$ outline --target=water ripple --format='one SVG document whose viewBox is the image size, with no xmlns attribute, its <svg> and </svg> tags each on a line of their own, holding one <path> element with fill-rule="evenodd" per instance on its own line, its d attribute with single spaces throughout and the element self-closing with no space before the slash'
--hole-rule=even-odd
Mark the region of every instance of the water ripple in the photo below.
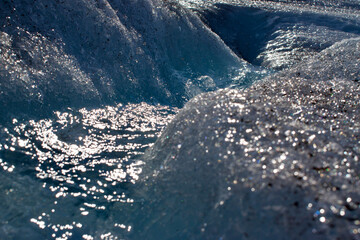
<svg viewBox="0 0 360 240">
<path fill-rule="evenodd" d="M 104 238 L 121 235 L 125 232 L 130 231 L 132 227 L 116 220 L 116 216 L 112 216 L 108 208 L 115 207 L 120 208 L 124 204 L 131 204 L 135 201 L 129 196 L 129 190 L 137 181 L 142 170 L 144 162 L 135 158 L 153 144 L 162 129 L 173 117 L 178 109 L 160 105 L 154 106 L 144 103 L 112 106 L 90 110 L 85 109 L 75 110 L 70 109 L 64 112 L 55 112 L 53 118 L 21 123 L 14 119 L 12 127 L 1 129 L 0 162 L 1 168 L 9 173 L 25 175 L 33 181 L 42 183 L 42 189 L 38 191 L 47 193 L 47 205 L 37 209 L 31 218 L 27 220 L 42 230 L 46 229 L 46 236 L 59 239 L 67 239 L 76 234 L 85 239 Z M 39 198 L 35 192 L 24 194 L 27 190 L 27 185 L 8 189 L 10 194 L 15 191 L 20 198 L 28 194 L 34 198 Z M 109 218 L 111 223 L 104 231 L 94 228 L 91 224 L 99 224 L 99 221 L 106 222 Z M 26 206 L 20 206 L 20 211 L 29 211 Z M 7 223 L 9 228 L 16 221 L 16 216 L 14 222 Z M 24 160 L 19 159 L 20 155 Z"/>
</svg>

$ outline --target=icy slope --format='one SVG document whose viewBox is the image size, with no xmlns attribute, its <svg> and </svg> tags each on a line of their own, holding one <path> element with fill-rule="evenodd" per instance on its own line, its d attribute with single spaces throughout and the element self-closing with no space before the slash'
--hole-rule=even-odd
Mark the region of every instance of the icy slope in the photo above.
<svg viewBox="0 0 360 240">
<path fill-rule="evenodd" d="M 360 27 L 357 5 L 350 0 L 342 3 L 321 1 L 304 2 L 262 1 L 167 1 L 158 0 L 116 1 L 93 1 L 75 0 L 47 1 L 43 0 L 35 1 L 16 0 L 0 2 L 0 81 L 0 102 L 4 107 L 0 110 L 1 118 L 27 114 L 47 116 L 50 111 L 72 107 L 96 106 L 121 102 L 158 102 L 180 106 L 192 97 L 202 92 L 213 90 L 231 85 L 245 86 L 267 74 L 264 70 L 246 63 L 243 59 L 253 64 L 276 69 L 282 69 L 293 65 L 304 59 L 314 55 L 338 41 L 359 36 Z"/>
<path fill-rule="evenodd" d="M 338 44 L 299 66 L 298 70 L 304 69 L 307 78 L 293 76 L 291 70 L 243 90 L 223 90 L 198 96 L 189 102 L 168 126 L 149 153 L 144 173 L 149 176 L 144 182 L 145 193 L 139 193 L 145 198 L 140 229 L 148 229 L 144 232 L 137 232 L 134 236 L 148 236 L 183 239 L 359 239 L 360 193 L 359 165 L 360 145 L 360 84 L 353 80 L 353 74 L 358 74 L 360 44 L 360 39 L 351 39 Z M 304 66 L 312 67 L 308 72 Z M 312 70 L 322 68 L 322 72 Z"/>
<path fill-rule="evenodd" d="M 244 1 L 237 4 L 223 4 L 217 3 L 195 10 L 209 27 L 222 38 L 227 45 L 237 54 L 252 64 L 259 65 L 279 70 L 292 66 L 311 56 L 313 56 L 337 42 L 342 40 L 360 36 L 360 31 L 359 16 L 356 16 L 355 11 L 348 13 L 341 13 L 345 9 L 336 5 L 325 8 L 320 8 L 314 3 L 313 9 L 304 2 L 297 3 L 300 5 L 295 5 L 288 2 L 277 5 L 273 3 L 260 2 L 256 5 L 252 6 L 251 1 L 248 2 Z"/>
<path fill-rule="evenodd" d="M 0 102 L 4 107 L 1 111 L 1 117 L 9 113 L 33 113 L 33 108 L 39 114 L 63 107 L 99 105 L 99 103 L 130 102 L 146 101 L 151 102 L 161 102 L 180 105 L 199 92 L 187 91 L 191 88 L 197 87 L 201 91 L 213 90 L 220 86 L 225 86 L 236 76 L 239 82 L 251 79 L 246 73 L 255 70 L 239 58 L 190 11 L 170 2 L 157 0 L 117 1 L 92 1 L 78 0 L 44 1 L 17 1 L 1 1 L 0 6 L 0 49 L 0 80 L 1 87 Z M 197 85 L 197 78 L 206 78 L 210 83 Z"/>
<path fill-rule="evenodd" d="M 180 1 L 162 0 L 65 0 L 47 1 L 5 0 L 0 3 L 0 210 L 0 239 L 11 239 L 267 239 L 360 239 L 360 195 L 359 190 L 360 125 L 359 89 L 360 34 L 359 3 L 353 0 L 335 1 L 184 0 Z M 174 105 L 181 106 L 194 95 L 228 86 L 232 87 L 197 96 L 178 112 Z M 252 64 L 283 70 L 273 75 Z M 175 117 L 155 144 L 161 130 Z M 253 83 L 264 75 L 263 81 Z"/>
</svg>

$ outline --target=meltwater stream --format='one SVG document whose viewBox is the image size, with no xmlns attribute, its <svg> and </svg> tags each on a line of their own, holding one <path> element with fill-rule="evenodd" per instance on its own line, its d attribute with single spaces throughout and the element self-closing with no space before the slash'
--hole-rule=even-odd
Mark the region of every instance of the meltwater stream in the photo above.
<svg viewBox="0 0 360 240">
<path fill-rule="evenodd" d="M 360 239 L 360 3 L 356 0 L 329 1 L 227 0 L 55 0 L 3 0 L 0 6 L 0 239 L 276 239 Z"/>
<path fill-rule="evenodd" d="M 3 171 L 1 175 L 1 237 L 5 239 L 48 239 L 53 238 L 68 239 L 82 239 L 101 238 L 105 236 L 121 236 L 130 231 L 133 225 L 125 225 L 121 209 L 131 205 L 135 200 L 131 194 L 131 188 L 138 179 L 144 162 L 132 158 L 137 155 L 142 154 L 147 147 L 152 146 L 161 129 L 172 119 L 178 109 L 159 105 L 154 106 L 142 103 L 138 104 L 119 105 L 90 110 L 82 109 L 76 111 L 56 112 L 54 118 L 35 121 L 31 120 L 25 123 L 19 123 L 13 118 L 13 128 L 3 128 L 1 135 L 1 146 L 0 165 Z"/>
</svg>

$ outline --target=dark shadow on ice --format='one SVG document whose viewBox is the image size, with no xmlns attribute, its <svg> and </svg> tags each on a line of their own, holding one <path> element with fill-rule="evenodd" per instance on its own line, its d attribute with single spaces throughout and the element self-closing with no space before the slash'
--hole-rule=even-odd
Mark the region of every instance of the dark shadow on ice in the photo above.
<svg viewBox="0 0 360 240">
<path fill-rule="evenodd" d="M 216 4 L 212 7 L 198 12 L 203 20 L 214 32 L 218 34 L 231 49 L 240 57 L 253 64 L 278 69 L 282 69 L 290 66 L 298 62 L 309 56 L 313 55 L 330 46 L 336 42 L 345 39 L 360 36 L 360 26 L 358 21 L 348 19 L 344 17 L 336 17 L 319 12 L 306 12 L 301 13 L 287 12 L 235 6 L 227 4 Z"/>
</svg>

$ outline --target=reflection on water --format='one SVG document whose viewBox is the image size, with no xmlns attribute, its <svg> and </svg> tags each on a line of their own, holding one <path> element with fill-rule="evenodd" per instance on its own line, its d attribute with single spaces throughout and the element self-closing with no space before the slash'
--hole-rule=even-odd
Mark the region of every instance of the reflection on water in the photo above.
<svg viewBox="0 0 360 240">
<path fill-rule="evenodd" d="M 20 123 L 14 118 L 12 127 L 1 128 L 0 161 L 1 171 L 6 174 L 1 181 L 11 181 L 10 178 L 18 179 L 27 178 L 19 185 L 7 187 L 3 183 L 0 187 L 6 189 L 5 202 L 10 202 L 0 206 L 2 212 L 6 212 L 7 205 L 13 205 L 13 199 L 19 199 L 18 211 L 21 217 L 14 216 L 8 222 L 9 216 L 0 219 L 4 225 L 0 230 L 0 235 L 25 238 L 10 232 L 15 231 L 17 222 L 21 219 L 28 221 L 31 229 L 26 231 L 39 231 L 41 236 L 61 239 L 76 238 L 90 239 L 97 238 L 108 238 L 112 236 L 120 236 L 132 230 L 132 226 L 122 223 L 121 208 L 126 204 L 131 204 L 135 201 L 129 195 L 129 189 L 136 181 L 144 163 L 134 158 L 153 144 L 162 129 L 174 116 L 178 109 L 160 105 L 154 106 L 144 103 L 136 104 L 109 106 L 103 108 L 91 110 L 82 109 L 75 111 L 70 109 L 65 112 L 55 112 L 54 118 Z M 31 198 L 44 205 L 31 205 L 21 203 Z M 42 188 L 29 191 L 27 183 L 33 185 L 40 184 Z M 31 211 L 34 215 L 23 213 Z"/>
</svg>

